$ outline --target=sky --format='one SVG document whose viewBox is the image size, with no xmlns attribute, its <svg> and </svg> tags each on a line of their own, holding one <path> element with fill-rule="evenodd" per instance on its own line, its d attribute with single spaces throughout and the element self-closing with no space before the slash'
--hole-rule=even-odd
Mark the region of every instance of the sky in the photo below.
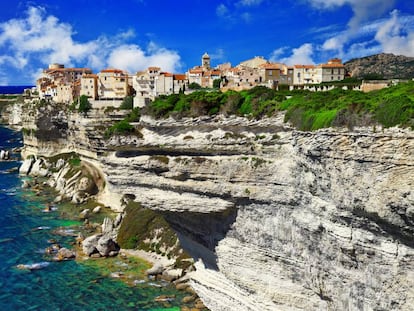
<svg viewBox="0 0 414 311">
<path fill-rule="evenodd" d="M 206 52 L 210 54 L 212 66 L 227 62 L 234 66 L 243 61 L 259 55 L 271 61 L 284 63 L 288 65 L 325 63 L 331 58 L 337 57 L 345 61 L 384 52 L 414 57 L 414 0 L 204 0 L 44 0 L 14 1 L 0 0 L 0 85 L 33 85 L 40 73 L 52 63 L 60 63 L 68 67 L 87 67 L 96 72 L 106 68 L 119 68 L 132 74 L 152 66 L 160 66 L 163 71 L 182 73 L 201 63 L 201 56 Z"/>
</svg>

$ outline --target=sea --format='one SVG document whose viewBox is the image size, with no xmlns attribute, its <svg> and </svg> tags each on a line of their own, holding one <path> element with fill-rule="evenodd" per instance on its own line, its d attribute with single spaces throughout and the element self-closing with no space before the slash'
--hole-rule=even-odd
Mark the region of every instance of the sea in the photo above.
<svg viewBox="0 0 414 311">
<path fill-rule="evenodd" d="M 0 86 L 0 94 L 21 94 L 23 93 L 24 89 L 30 89 L 34 86 L 28 85 L 19 85 L 17 86 Z"/>
<path fill-rule="evenodd" d="M 22 186 L 23 178 L 18 175 L 18 168 L 21 164 L 18 152 L 12 154 L 13 160 L 0 162 L 0 310 L 51 310 L 55 311 L 60 310 L 150 310 L 179 311 L 183 294 L 167 283 L 147 279 L 143 274 L 129 285 L 119 279 L 112 276 L 105 268 L 85 263 L 90 260 L 72 260 L 59 262 L 53 261 L 51 257 L 45 254 L 45 249 L 54 242 L 69 248 L 73 246 L 74 236 L 64 236 L 57 234 L 56 229 L 66 228 L 75 232 L 81 224 L 75 220 L 62 219 L 59 211 L 44 213 L 45 206 L 53 200 L 53 193 L 35 194 L 32 189 L 24 189 Z M 0 150 L 13 150 L 22 146 L 22 138 L 19 132 L 0 126 Z M 163 296 L 174 297 L 163 303 L 156 302 L 156 297 Z M 21 269 L 17 267 L 30 267 L 39 269 Z M 119 265 L 126 265 L 124 261 Z"/>
</svg>

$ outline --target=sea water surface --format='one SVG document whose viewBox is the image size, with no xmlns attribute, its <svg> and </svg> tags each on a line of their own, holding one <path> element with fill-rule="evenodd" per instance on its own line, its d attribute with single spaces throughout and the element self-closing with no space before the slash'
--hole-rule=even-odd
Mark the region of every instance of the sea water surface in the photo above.
<svg viewBox="0 0 414 311">
<path fill-rule="evenodd" d="M 69 247 L 74 238 L 55 235 L 54 229 L 63 226 L 73 225 L 73 222 L 58 218 L 59 213 L 44 213 L 43 208 L 54 198 L 44 195 L 36 196 L 32 190 L 21 189 L 22 180 L 18 175 L 17 169 L 21 162 L 17 159 L 13 161 L 0 161 L 0 310 L 114 310 L 179 310 L 180 294 L 174 289 L 164 284 L 142 280 L 137 280 L 137 286 L 129 286 L 116 279 L 105 277 L 99 269 L 75 261 L 53 262 L 45 255 L 44 250 L 51 244 L 50 240 L 54 239 L 63 246 Z M 21 137 L 19 133 L 0 126 L 0 149 L 10 150 L 21 145 Z M 162 305 L 153 299 L 160 295 L 177 295 L 176 299 L 170 302 L 169 306 Z M 20 270 L 15 267 L 20 264 L 29 265 L 39 263 L 42 269 L 37 270 Z"/>
</svg>

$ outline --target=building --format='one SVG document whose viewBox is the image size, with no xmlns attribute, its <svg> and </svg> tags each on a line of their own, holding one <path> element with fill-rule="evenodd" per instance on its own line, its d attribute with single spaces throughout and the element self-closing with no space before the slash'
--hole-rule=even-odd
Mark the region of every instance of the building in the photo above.
<svg viewBox="0 0 414 311">
<path fill-rule="evenodd" d="M 83 75 L 93 73 L 89 68 L 66 68 L 61 64 L 51 64 L 48 68 L 44 70 L 40 78 L 36 82 L 36 86 L 40 99 L 50 99 L 56 102 L 67 103 L 71 103 L 80 91 L 80 84 L 78 83 Z"/>
<path fill-rule="evenodd" d="M 123 99 L 129 95 L 128 78 L 128 74 L 120 69 L 105 69 L 100 71 L 97 75 L 97 92 L 99 100 L 118 99 Z"/>
<path fill-rule="evenodd" d="M 80 90 L 80 96 L 84 95 L 93 100 L 99 99 L 98 98 L 98 76 L 95 74 L 86 74 L 81 77 L 80 82 L 81 87 Z"/>
<path fill-rule="evenodd" d="M 160 67 L 149 67 L 146 71 L 137 73 L 133 78 L 132 82 L 132 86 L 135 91 L 134 102 L 134 107 L 143 107 L 160 95 L 166 95 L 177 94 L 188 89 L 189 81 L 185 74 L 174 74 L 166 72 L 161 72 Z"/>
</svg>

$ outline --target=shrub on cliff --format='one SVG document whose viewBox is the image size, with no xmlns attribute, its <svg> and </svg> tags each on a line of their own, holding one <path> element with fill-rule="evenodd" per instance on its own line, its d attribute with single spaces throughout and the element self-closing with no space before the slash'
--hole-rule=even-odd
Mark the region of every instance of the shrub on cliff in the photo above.
<svg viewBox="0 0 414 311">
<path fill-rule="evenodd" d="M 119 229 L 117 241 L 122 248 L 133 249 L 142 249 L 146 251 L 152 251 L 169 257 L 172 256 L 178 256 L 180 252 L 180 247 L 177 236 L 175 232 L 161 214 L 158 213 L 149 209 L 143 208 L 140 204 L 130 200 L 125 209 L 126 215 Z M 164 254 L 161 250 L 168 251 Z M 158 243 L 152 243 L 155 239 Z"/>
<path fill-rule="evenodd" d="M 86 114 L 86 113 L 92 109 L 92 106 L 88 99 L 89 98 L 85 95 L 81 95 L 83 96 L 80 96 L 79 101 L 78 112 Z"/>
<path fill-rule="evenodd" d="M 135 130 L 134 126 L 132 126 L 127 120 L 123 120 L 116 123 L 110 127 L 105 131 L 105 137 L 109 137 L 116 134 L 121 135 L 126 134 L 130 134 L 134 132 Z"/>
<path fill-rule="evenodd" d="M 123 100 L 120 106 L 120 109 L 127 110 L 132 110 L 133 108 L 133 97 L 131 96 L 126 96 Z"/>
</svg>

